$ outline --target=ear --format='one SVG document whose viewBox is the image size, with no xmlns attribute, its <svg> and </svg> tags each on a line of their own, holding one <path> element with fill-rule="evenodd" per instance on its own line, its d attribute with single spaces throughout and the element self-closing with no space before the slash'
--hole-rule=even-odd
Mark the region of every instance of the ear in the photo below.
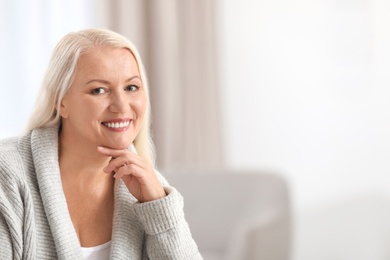
<svg viewBox="0 0 390 260">
<path fill-rule="evenodd" d="M 59 113 L 62 118 L 68 118 L 69 115 L 68 112 L 66 98 L 64 97 L 61 101 L 59 109 Z M 57 108 L 57 104 L 56 102 L 56 106 Z"/>
</svg>

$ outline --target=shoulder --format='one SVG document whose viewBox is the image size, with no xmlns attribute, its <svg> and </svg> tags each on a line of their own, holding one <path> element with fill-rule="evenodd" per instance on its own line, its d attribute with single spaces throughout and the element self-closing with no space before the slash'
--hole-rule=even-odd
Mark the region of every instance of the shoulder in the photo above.
<svg viewBox="0 0 390 260">
<path fill-rule="evenodd" d="M 30 150 L 29 147 L 30 142 L 29 141 L 30 133 L 19 137 L 12 137 L 0 140 L 0 181 L 4 180 L 4 178 L 9 179 L 13 179 L 20 175 L 21 172 L 23 172 L 22 168 L 23 166 L 23 158 L 27 156 Z"/>
<path fill-rule="evenodd" d="M 13 161 L 18 157 L 19 157 L 18 144 L 20 138 L 18 137 L 10 137 L 12 138 L 8 138 L 0 140 L 0 168 L 5 167 Z"/>
<path fill-rule="evenodd" d="M 27 153 L 30 151 L 31 131 L 21 136 L 19 136 L 6 138 L 0 140 L 0 166 L 3 161 L 1 160 L 6 160 L 21 154 Z"/>
<path fill-rule="evenodd" d="M 16 148 L 17 148 L 17 144 L 19 139 L 19 137 L 8 137 L 10 138 L 1 139 L 0 142 L 0 155 L 7 152 L 7 151 L 12 150 Z"/>
</svg>

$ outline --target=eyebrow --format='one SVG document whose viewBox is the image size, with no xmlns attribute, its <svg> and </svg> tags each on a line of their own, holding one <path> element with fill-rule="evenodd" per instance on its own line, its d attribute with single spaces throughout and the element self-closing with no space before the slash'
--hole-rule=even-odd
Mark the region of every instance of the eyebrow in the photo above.
<svg viewBox="0 0 390 260">
<path fill-rule="evenodd" d="M 93 82 L 99 82 L 105 84 L 110 84 L 110 82 L 106 80 L 100 79 L 91 79 L 93 80 L 89 80 L 86 84 L 89 84 Z M 140 76 L 136 75 L 126 80 L 126 82 L 130 81 L 136 78 L 141 79 Z"/>
</svg>

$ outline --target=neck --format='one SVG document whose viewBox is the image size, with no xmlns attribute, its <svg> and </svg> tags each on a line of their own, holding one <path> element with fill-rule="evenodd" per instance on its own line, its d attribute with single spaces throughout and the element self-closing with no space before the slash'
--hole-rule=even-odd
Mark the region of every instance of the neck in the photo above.
<svg viewBox="0 0 390 260">
<path fill-rule="evenodd" d="M 112 179 L 112 176 L 106 174 L 102 171 L 108 164 L 111 158 L 102 155 L 97 152 L 97 146 L 85 144 L 86 143 L 81 144 L 80 142 L 69 140 L 66 135 L 60 132 L 59 139 L 59 162 L 62 179 L 70 177 L 69 178 L 79 183 L 84 187 L 86 183 L 93 185 L 97 182 L 105 182 L 110 179 Z"/>
</svg>

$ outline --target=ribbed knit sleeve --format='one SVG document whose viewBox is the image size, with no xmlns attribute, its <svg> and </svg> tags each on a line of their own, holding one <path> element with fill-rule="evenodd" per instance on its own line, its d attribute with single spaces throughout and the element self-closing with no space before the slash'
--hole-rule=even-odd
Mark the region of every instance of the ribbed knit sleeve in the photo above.
<svg viewBox="0 0 390 260">
<path fill-rule="evenodd" d="M 171 187 L 164 187 L 168 195 L 163 199 L 142 203 L 136 203 L 134 206 L 135 213 L 144 227 L 146 234 L 146 251 L 149 259 L 170 260 L 177 259 L 196 260 L 202 258 L 194 241 L 187 223 L 184 217 L 183 204 L 183 198 L 177 190 Z"/>
<path fill-rule="evenodd" d="M 0 144 L 0 259 L 35 259 L 36 248 L 33 217 L 32 201 L 31 194 L 26 191 L 26 183 L 21 174 L 23 171 L 21 160 L 16 148 L 16 139 L 3 140 Z"/>
</svg>

